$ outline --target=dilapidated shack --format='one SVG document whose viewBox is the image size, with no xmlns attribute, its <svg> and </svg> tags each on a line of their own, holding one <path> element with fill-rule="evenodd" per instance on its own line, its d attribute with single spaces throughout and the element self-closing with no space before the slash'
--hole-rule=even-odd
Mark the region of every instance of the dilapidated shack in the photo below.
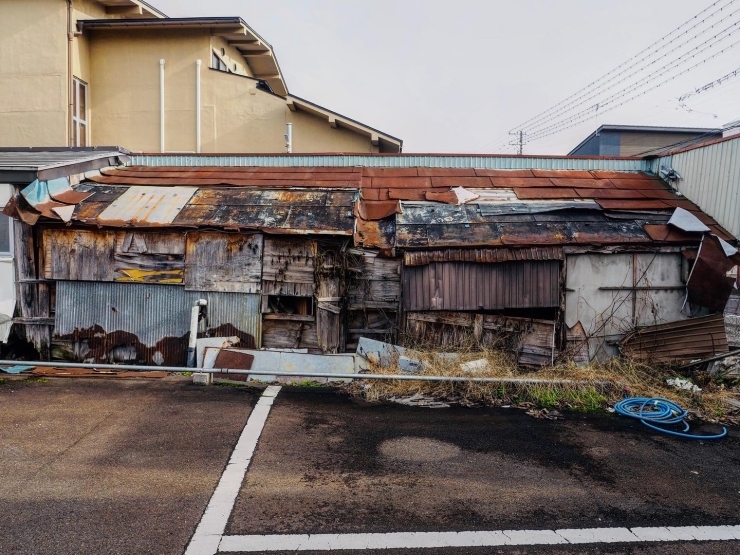
<svg viewBox="0 0 740 555">
<path fill-rule="evenodd" d="M 620 350 L 620 342 L 642 328 L 684 321 L 682 329 L 696 339 L 693 355 L 721 353 L 728 345 L 702 317 L 721 312 L 732 288 L 724 274 L 739 261 L 733 238 L 711 218 L 657 177 L 643 172 L 585 170 L 335 167 L 189 167 L 149 165 L 104 169 L 69 189 L 78 196 L 52 210 L 38 201 L 48 184 L 37 181 L 13 197 L 5 212 L 23 222 L 21 232 L 34 228 L 29 247 L 39 259 L 37 280 L 50 290 L 48 304 L 40 297 L 24 310 L 49 313 L 53 357 L 86 360 L 121 360 L 173 365 L 184 364 L 191 305 L 200 298 L 208 301 L 199 325 L 200 336 L 236 336 L 247 347 L 305 349 L 309 352 L 337 353 L 355 349 L 360 337 L 452 348 L 464 340 L 507 347 L 522 364 L 548 364 L 564 354 L 578 360 L 610 357 Z"/>
</svg>

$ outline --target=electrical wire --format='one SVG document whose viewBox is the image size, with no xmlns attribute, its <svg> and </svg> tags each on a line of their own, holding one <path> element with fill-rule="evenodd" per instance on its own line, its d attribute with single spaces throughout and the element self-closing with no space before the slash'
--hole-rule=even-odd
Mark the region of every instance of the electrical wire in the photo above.
<svg viewBox="0 0 740 555">
<path fill-rule="evenodd" d="M 604 84 L 612 81 L 623 74 L 627 70 L 648 59 L 653 55 L 690 32 L 733 4 L 736 0 L 732 0 L 693 25 L 678 35 L 676 33 L 711 9 L 722 1 L 718 0 L 679 26 L 626 61 L 615 68 L 557 104 L 524 122 L 519 127 L 511 129 L 512 131 L 532 125 L 551 112 L 565 107 L 582 98 L 584 93 L 600 82 L 607 80 Z M 653 54 L 647 55 L 654 48 L 669 37 L 673 37 L 666 44 L 657 48 Z M 614 74 L 630 62 L 634 62 L 621 72 Z M 684 45 L 696 38 L 698 34 L 683 43 Z M 604 86 L 600 85 L 597 89 Z"/>
<path fill-rule="evenodd" d="M 668 78 L 637 94 L 631 96 L 621 102 L 613 105 L 604 110 L 599 110 L 598 114 L 600 115 L 617 108 L 656 89 L 665 84 L 689 72 L 704 63 L 722 54 L 740 44 L 740 40 L 726 47 L 722 50 L 700 61 L 686 69 Z M 532 135 L 528 135 L 527 138 L 530 142 L 565 130 L 581 123 L 592 117 L 592 115 L 581 113 L 555 125 L 548 127 L 538 131 Z"/>
</svg>

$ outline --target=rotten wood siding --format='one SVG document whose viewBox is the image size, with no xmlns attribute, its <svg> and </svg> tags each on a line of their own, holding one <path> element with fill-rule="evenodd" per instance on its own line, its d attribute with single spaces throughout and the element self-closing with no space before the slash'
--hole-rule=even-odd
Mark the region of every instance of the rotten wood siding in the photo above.
<svg viewBox="0 0 740 555">
<path fill-rule="evenodd" d="M 401 295 L 401 259 L 379 258 L 376 252 L 359 249 L 352 249 L 347 253 L 348 279 L 348 293 L 349 307 L 347 337 L 347 349 L 353 351 L 356 347 L 358 339 L 364 336 L 383 341 L 394 342 L 398 339 L 399 318 Z"/>
<path fill-rule="evenodd" d="M 262 295 L 313 296 L 314 292 L 315 272 L 315 260 L 317 249 L 316 240 L 265 237 L 264 248 L 262 278 Z"/>
<path fill-rule="evenodd" d="M 320 353 L 316 329 L 316 324 L 313 320 L 279 319 L 269 319 L 266 314 L 262 324 L 262 348 L 282 349 L 286 348 L 297 349 L 306 349 L 311 353 Z"/>
<path fill-rule="evenodd" d="M 326 354 L 335 354 L 344 350 L 344 342 L 345 336 L 342 325 L 344 312 L 342 273 L 343 258 L 337 250 L 328 250 L 322 249 L 317 275 L 316 314 L 316 324 L 318 344 L 322 352 Z"/>
<path fill-rule="evenodd" d="M 182 284 L 185 264 L 185 233 L 138 232 L 120 231 L 116 233 L 114 261 L 114 280 L 124 282 L 174 284 Z"/>
<path fill-rule="evenodd" d="M 60 280 L 109 282 L 114 281 L 142 283 L 182 284 L 185 254 L 185 234 L 174 232 L 144 232 L 89 230 L 45 228 L 43 232 L 43 266 L 45 279 Z"/>
<path fill-rule="evenodd" d="M 448 310 L 469 311 L 559 307 L 559 286 L 560 264 L 557 260 L 541 261 L 527 261 L 493 264 L 462 262 L 434 262 L 427 265 L 406 268 L 404 274 L 404 308 L 409 311 Z"/>
<path fill-rule="evenodd" d="M 458 349 L 463 345 L 479 347 L 493 347 L 509 352 L 519 364 L 535 367 L 551 363 L 557 355 L 555 341 L 555 321 L 497 315 L 453 312 L 413 312 L 406 314 L 406 338 L 409 343 L 431 348 L 452 347 Z"/>
<path fill-rule="evenodd" d="M 44 324 L 34 324 L 30 322 L 40 322 L 42 318 L 48 318 L 50 314 L 50 288 L 48 284 L 38 282 L 41 272 L 37 265 L 35 254 L 36 250 L 36 235 L 32 226 L 17 220 L 14 224 L 14 238 L 15 260 L 17 283 L 17 296 L 20 315 L 25 320 L 24 331 L 26 340 L 33 345 L 38 352 L 41 360 L 49 360 L 51 341 L 51 327 Z"/>
<path fill-rule="evenodd" d="M 225 233 L 209 231 L 199 231 L 187 233 L 185 271 L 185 290 L 246 293 L 259 293 L 261 284 L 263 235 L 257 233 L 250 234 L 238 233 Z"/>
<path fill-rule="evenodd" d="M 92 281 L 113 281 L 115 273 L 114 268 L 114 256 L 116 235 L 115 231 L 109 231 L 66 229 L 48 229 L 43 229 L 44 265 L 44 274 L 46 279 L 57 280 Z"/>
</svg>

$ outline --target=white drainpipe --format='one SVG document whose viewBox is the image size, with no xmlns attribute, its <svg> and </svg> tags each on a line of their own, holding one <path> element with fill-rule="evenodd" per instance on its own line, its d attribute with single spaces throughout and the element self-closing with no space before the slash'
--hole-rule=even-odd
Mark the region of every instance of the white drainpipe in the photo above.
<svg viewBox="0 0 740 555">
<path fill-rule="evenodd" d="M 160 66 L 160 150 L 163 154 L 165 151 L 165 60 L 161 58 L 159 62 Z"/>
<path fill-rule="evenodd" d="M 292 153 L 293 149 L 292 138 L 292 123 L 286 123 L 286 132 L 284 136 L 285 140 L 286 153 Z"/>
<path fill-rule="evenodd" d="M 191 368 L 196 367 L 196 345 L 198 326 L 199 314 L 202 307 L 207 305 L 207 301 L 204 299 L 200 299 L 196 301 L 191 309 L 191 316 L 188 348 L 187 357 L 187 366 Z"/>
<path fill-rule="evenodd" d="M 201 67 L 202 63 L 199 58 L 196 62 L 196 153 L 201 153 Z"/>
</svg>

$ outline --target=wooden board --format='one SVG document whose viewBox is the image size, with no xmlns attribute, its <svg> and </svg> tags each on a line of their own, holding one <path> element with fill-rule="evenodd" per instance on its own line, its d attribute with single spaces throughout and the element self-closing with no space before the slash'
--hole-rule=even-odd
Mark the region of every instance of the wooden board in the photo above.
<svg viewBox="0 0 740 555">
<path fill-rule="evenodd" d="M 185 253 L 185 235 L 181 233 L 171 233 L 122 231 L 116 233 L 116 246 L 114 258 L 114 280 L 125 282 L 171 284 L 183 284 Z"/>
<path fill-rule="evenodd" d="M 43 229 L 44 263 L 44 275 L 46 279 L 61 280 L 100 281 L 114 281 L 114 257 L 116 233 L 112 231 L 63 229 L 47 229 Z"/>
<path fill-rule="evenodd" d="M 185 288 L 189 290 L 227 292 L 256 293 L 260 292 L 263 238 L 262 234 L 226 233 L 208 231 L 188 232 L 186 246 L 185 271 Z"/>
<path fill-rule="evenodd" d="M 263 294 L 268 295 L 303 296 L 313 296 L 314 292 L 316 246 L 316 240 L 265 237 L 262 276 L 263 284 Z"/>
</svg>

